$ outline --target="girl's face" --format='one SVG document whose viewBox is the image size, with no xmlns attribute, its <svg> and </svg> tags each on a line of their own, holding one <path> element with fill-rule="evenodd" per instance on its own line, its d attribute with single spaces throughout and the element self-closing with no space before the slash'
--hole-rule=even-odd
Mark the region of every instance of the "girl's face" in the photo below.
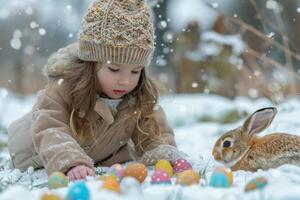
<svg viewBox="0 0 300 200">
<path fill-rule="evenodd" d="M 116 99 L 120 98 L 126 94 L 131 92 L 137 85 L 140 77 L 143 66 L 135 65 L 115 64 L 101 63 L 97 63 L 97 67 L 98 71 L 97 70 L 98 89 L 103 93 L 109 97 L 115 99 Z"/>
</svg>

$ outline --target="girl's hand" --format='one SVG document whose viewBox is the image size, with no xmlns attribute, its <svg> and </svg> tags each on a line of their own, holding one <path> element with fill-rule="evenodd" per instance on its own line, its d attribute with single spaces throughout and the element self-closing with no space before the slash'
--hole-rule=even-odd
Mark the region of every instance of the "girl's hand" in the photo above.
<svg viewBox="0 0 300 200">
<path fill-rule="evenodd" d="M 78 165 L 78 166 L 71 168 L 67 173 L 67 175 L 70 179 L 72 181 L 78 180 L 86 178 L 86 176 L 93 176 L 94 174 L 94 170 L 84 165 Z"/>
</svg>

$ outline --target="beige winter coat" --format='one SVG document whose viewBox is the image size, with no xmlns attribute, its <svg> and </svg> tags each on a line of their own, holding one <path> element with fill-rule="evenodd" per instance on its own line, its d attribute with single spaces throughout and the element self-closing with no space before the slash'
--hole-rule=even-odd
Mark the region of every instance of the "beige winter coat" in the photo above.
<svg viewBox="0 0 300 200">
<path fill-rule="evenodd" d="M 96 164 L 108 166 L 117 163 L 138 159 L 146 164 L 154 164 L 157 160 L 162 159 L 174 160 L 179 157 L 174 139 L 173 131 L 167 123 L 165 115 L 160 106 L 155 111 L 155 116 L 162 132 L 162 137 L 164 144 L 153 141 L 147 138 L 142 144 L 143 149 L 136 145 L 139 137 L 146 137 L 140 134 L 136 127 L 136 122 L 135 113 L 131 111 L 132 101 L 122 101 L 118 107 L 118 111 L 114 116 L 106 104 L 99 99 L 96 102 L 93 115 L 97 120 L 97 127 L 94 139 L 90 138 L 85 144 L 79 145 L 76 139 L 72 136 L 69 124 L 71 108 L 69 106 L 70 100 L 69 96 L 70 92 L 61 79 L 49 81 L 44 90 L 39 91 L 37 102 L 34 106 L 31 112 L 22 117 L 11 124 L 8 130 L 8 146 L 14 167 L 24 171 L 30 166 L 36 168 L 45 167 L 49 175 L 55 171 L 67 172 L 70 168 L 79 164 L 83 164 L 92 167 Z M 73 45 L 71 49 L 63 50 L 59 51 L 50 58 L 46 70 L 48 76 L 56 76 L 63 72 L 63 69 L 72 65 L 72 56 L 75 56 L 77 46 Z"/>
</svg>

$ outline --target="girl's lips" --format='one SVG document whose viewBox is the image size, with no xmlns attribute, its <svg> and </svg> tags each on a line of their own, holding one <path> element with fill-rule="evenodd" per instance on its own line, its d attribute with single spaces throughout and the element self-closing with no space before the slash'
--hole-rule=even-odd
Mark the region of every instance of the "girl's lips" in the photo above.
<svg viewBox="0 0 300 200">
<path fill-rule="evenodd" d="M 116 94 L 123 94 L 127 92 L 124 90 L 114 90 L 112 91 Z"/>
</svg>

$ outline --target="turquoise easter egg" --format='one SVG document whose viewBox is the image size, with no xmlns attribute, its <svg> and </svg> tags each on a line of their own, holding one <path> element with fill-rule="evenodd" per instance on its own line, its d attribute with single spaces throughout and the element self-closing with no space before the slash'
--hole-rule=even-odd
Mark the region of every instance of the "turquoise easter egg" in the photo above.
<svg viewBox="0 0 300 200">
<path fill-rule="evenodd" d="M 254 190 L 259 189 L 263 189 L 268 183 L 267 179 L 263 177 L 259 177 L 255 178 L 248 182 L 245 188 L 245 192 L 253 191 Z"/>
<path fill-rule="evenodd" d="M 68 182 L 67 178 L 63 173 L 59 172 L 55 172 L 51 174 L 48 178 L 48 185 L 49 189 L 54 189 L 63 187 L 67 187 L 68 186 Z"/>
<path fill-rule="evenodd" d="M 66 200 L 89 200 L 90 198 L 90 193 L 88 188 L 84 182 L 82 181 L 77 181 L 79 182 L 75 182 L 70 188 L 67 194 Z"/>
<path fill-rule="evenodd" d="M 220 171 L 214 171 L 210 179 L 210 181 L 209 185 L 213 187 L 228 187 L 232 184 L 230 184 L 230 180 L 229 180 L 227 175 L 226 177 L 226 174 Z"/>
</svg>

